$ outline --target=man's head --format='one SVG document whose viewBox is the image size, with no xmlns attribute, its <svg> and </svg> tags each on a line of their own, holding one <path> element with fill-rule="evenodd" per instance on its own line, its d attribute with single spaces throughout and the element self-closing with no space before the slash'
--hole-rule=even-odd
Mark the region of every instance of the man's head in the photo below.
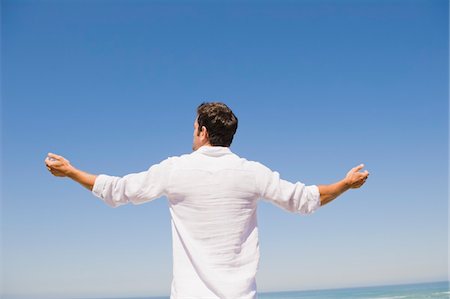
<svg viewBox="0 0 450 299">
<path fill-rule="evenodd" d="M 219 102 L 213 102 L 211 103 L 203 103 L 198 106 L 197 111 L 197 117 L 194 123 L 194 130 L 193 151 L 204 145 L 219 146 L 229 147 L 231 144 L 238 125 L 238 119 L 233 113 L 231 109 L 224 104 Z"/>
</svg>

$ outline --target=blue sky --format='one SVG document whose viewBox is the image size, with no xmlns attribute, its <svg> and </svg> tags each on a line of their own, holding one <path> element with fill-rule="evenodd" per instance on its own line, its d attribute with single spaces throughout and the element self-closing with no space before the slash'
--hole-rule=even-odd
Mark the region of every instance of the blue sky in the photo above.
<svg viewBox="0 0 450 299">
<path fill-rule="evenodd" d="M 363 189 L 350 191 L 309 217 L 290 214 L 262 200 L 258 207 L 261 259 L 257 280 L 259 291 L 295 290 L 421 282 L 447 280 L 448 274 L 448 43 L 448 1 L 166 1 L 2 1 L 2 203 L 1 208 L 2 256 L 2 296 L 51 298 L 167 295 L 170 289 L 172 260 L 169 212 L 164 198 L 139 206 L 124 206 L 113 210 L 71 180 L 52 177 L 42 163 L 48 151 L 61 154 L 79 168 L 92 173 L 118 175 L 141 171 L 169 156 L 191 152 L 193 122 L 197 105 L 204 101 L 222 101 L 228 104 L 239 118 L 239 128 L 231 150 L 247 159 L 260 161 L 289 180 L 313 184 L 329 184 L 343 178 L 349 169 L 362 162 L 372 174 Z"/>
</svg>

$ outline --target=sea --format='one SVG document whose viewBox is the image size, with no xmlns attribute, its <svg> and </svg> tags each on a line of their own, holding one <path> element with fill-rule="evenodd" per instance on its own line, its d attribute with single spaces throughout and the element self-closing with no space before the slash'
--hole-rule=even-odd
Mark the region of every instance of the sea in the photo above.
<svg viewBox="0 0 450 299">
<path fill-rule="evenodd" d="M 413 284 L 368 287 L 348 288 L 322 290 L 300 291 L 266 292 L 258 294 L 258 299 L 450 299 L 449 281 L 446 282 L 440 282 Z M 168 295 L 167 297 L 128 298 L 120 298 L 123 299 L 169 299 Z"/>
<path fill-rule="evenodd" d="M 371 287 L 348 288 L 336 289 L 300 291 L 266 292 L 258 293 L 258 298 L 261 299 L 450 299 L 449 281 L 446 282 L 440 282 L 413 284 L 381 286 Z M 161 296 L 159 297 L 144 297 L 100 298 L 90 298 L 93 299 L 169 299 L 169 296 Z M 18 299 L 11 297 L 5 297 L 8 299 Z"/>
<path fill-rule="evenodd" d="M 338 289 L 306 291 L 281 292 L 263 293 L 259 294 L 258 298 L 261 299 L 427 299 L 446 299 L 450 298 L 449 282 L 436 282 L 434 283 L 428 283 L 401 285 L 382 286 Z"/>
</svg>

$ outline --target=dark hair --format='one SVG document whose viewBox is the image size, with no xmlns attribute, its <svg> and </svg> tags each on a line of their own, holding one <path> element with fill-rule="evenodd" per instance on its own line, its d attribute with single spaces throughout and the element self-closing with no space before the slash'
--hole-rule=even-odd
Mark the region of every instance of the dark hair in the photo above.
<svg viewBox="0 0 450 299">
<path fill-rule="evenodd" d="M 229 147 L 231 144 L 238 125 L 238 120 L 230 108 L 223 103 L 215 102 L 208 103 L 204 102 L 198 106 L 197 110 L 198 134 L 200 134 L 201 129 L 203 126 L 207 129 L 209 141 L 212 146 L 220 146 Z"/>
</svg>

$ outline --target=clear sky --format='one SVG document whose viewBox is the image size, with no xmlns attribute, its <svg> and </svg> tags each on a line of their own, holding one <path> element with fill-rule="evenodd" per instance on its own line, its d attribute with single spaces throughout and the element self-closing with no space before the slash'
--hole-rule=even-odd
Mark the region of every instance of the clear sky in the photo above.
<svg viewBox="0 0 450 299">
<path fill-rule="evenodd" d="M 71 180 L 52 177 L 43 164 L 48 151 L 61 154 L 82 170 L 119 176 L 144 170 L 165 158 L 190 152 L 196 107 L 203 101 L 222 101 L 228 104 L 239 118 L 239 128 L 231 149 L 242 157 L 258 161 L 281 173 L 284 179 L 311 184 L 327 184 L 342 179 L 350 168 L 364 162 L 371 175 L 363 189 L 350 191 L 307 218 L 288 213 L 262 200 L 258 206 L 261 258 L 257 279 L 259 291 L 298 290 L 447 280 L 448 254 L 448 107 L 449 3 L 443 0 L 346 1 L 12 1 L 1 1 L 2 81 L 2 295 L 49 298 L 169 295 L 171 276 L 171 231 L 167 200 L 163 198 L 138 206 L 130 205 L 112 209 Z"/>
</svg>

